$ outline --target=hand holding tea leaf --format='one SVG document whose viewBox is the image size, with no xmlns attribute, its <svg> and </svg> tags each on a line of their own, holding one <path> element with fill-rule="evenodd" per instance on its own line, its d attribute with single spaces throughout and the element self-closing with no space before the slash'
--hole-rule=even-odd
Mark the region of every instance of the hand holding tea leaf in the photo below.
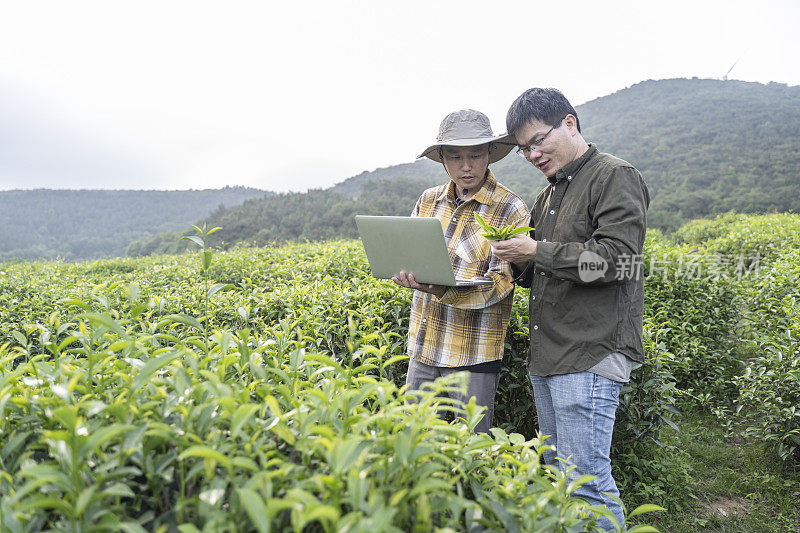
<svg viewBox="0 0 800 533">
<path fill-rule="evenodd" d="M 509 239 L 514 236 L 521 234 L 527 233 L 534 230 L 534 228 L 526 226 L 517 227 L 516 224 L 509 224 L 501 228 L 495 227 L 485 222 L 483 218 L 476 211 L 474 214 L 475 219 L 485 232 L 483 235 L 487 240 L 494 241 L 501 241 Z"/>
</svg>

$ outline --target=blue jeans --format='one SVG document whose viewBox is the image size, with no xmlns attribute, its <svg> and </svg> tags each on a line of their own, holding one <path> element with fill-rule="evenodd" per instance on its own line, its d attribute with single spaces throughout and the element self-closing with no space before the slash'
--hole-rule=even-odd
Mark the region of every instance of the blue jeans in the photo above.
<svg viewBox="0 0 800 533">
<path fill-rule="evenodd" d="M 608 492 L 620 496 L 611 472 L 610 451 L 615 415 L 619 402 L 619 397 L 623 384 L 589 372 L 582 372 L 547 377 L 531 376 L 540 433 L 550 437 L 544 442 L 556 449 L 543 452 L 545 463 L 565 468 L 565 465 L 555 457 L 567 460 L 576 467 L 570 474 L 572 479 L 584 474 L 593 475 L 596 479 L 583 484 L 573 493 L 592 504 L 606 505 L 624 526 L 624 513 L 621 506 L 602 492 Z M 598 525 L 606 529 L 613 529 L 609 520 L 603 517 Z"/>
</svg>

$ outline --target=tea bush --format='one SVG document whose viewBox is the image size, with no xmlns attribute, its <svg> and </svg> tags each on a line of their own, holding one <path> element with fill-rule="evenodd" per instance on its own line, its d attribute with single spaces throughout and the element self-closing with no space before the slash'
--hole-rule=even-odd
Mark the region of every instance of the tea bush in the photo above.
<svg viewBox="0 0 800 533">
<path fill-rule="evenodd" d="M 0 332 L 4 343 L 0 349 L 0 525 L 9 531 L 64 530 L 159 530 L 179 524 L 181 530 L 427 531 L 438 527 L 456 530 L 521 531 L 593 530 L 598 510 L 568 496 L 576 487 L 556 471 L 540 467 L 540 442 L 512 431 L 523 417 L 532 421 L 531 400 L 509 386 L 503 396 L 529 408 L 486 437 L 470 433 L 479 415 L 474 405 L 467 407 L 466 423 L 445 424 L 433 415 L 443 383 L 409 405 L 399 390 L 405 376 L 404 348 L 410 293 L 370 277 L 361 246 L 351 241 L 261 249 L 247 248 L 220 255 L 201 273 L 191 255 L 81 264 L 39 263 L 7 266 L 0 271 Z M 522 360 L 524 339 L 520 329 L 509 338 Z M 506 375 L 508 385 L 528 380 Z M 517 311 L 515 327 L 527 319 Z M 208 299 L 208 314 L 198 313 Z"/>
<path fill-rule="evenodd" d="M 480 414 L 474 405 L 467 407 L 467 424 L 446 425 L 433 415 L 443 384 L 419 396 L 417 403 L 407 404 L 395 384 L 378 376 L 387 363 L 371 356 L 357 369 L 350 369 L 326 355 L 304 351 L 302 340 L 253 336 L 247 331 L 216 331 L 209 346 L 201 346 L 200 325 L 162 319 L 156 331 L 146 332 L 137 324 L 95 312 L 68 326 L 69 335 L 60 345 L 48 344 L 49 355 L 31 353 L 23 348 L 3 348 L 0 387 L 3 435 L 0 522 L 7 531 L 34 531 L 39 529 L 141 531 L 177 523 L 186 532 L 191 524 L 213 531 L 302 529 L 311 525 L 326 531 L 427 531 L 435 527 L 537 531 L 593 529 L 594 512 L 568 495 L 575 488 L 556 473 L 548 477 L 539 465 L 540 444 L 496 430 L 493 437 L 471 434 Z M 288 343 L 288 353 L 276 348 Z"/>
<path fill-rule="evenodd" d="M 731 405 L 737 396 L 733 378 L 740 373 L 741 366 L 733 339 L 733 332 L 739 312 L 735 279 L 727 271 L 713 270 L 716 265 L 714 257 L 705 250 L 699 250 L 687 245 L 675 246 L 662 236 L 656 233 L 646 241 L 643 267 L 645 274 L 645 314 L 655 327 L 664 331 L 660 338 L 670 356 L 668 366 L 675 379 L 677 393 L 687 408 L 710 409 L 717 406 Z"/>
<path fill-rule="evenodd" d="M 729 213 L 710 220 L 699 220 L 687 224 L 675 233 L 676 242 L 701 245 L 711 253 L 723 254 L 736 260 L 743 257 L 747 262 L 747 266 L 755 257 L 771 260 L 788 248 L 800 248 L 800 216 L 793 214 L 752 215 Z"/>
<path fill-rule="evenodd" d="M 443 424 L 429 413 L 433 396 L 409 407 L 402 401 L 410 292 L 371 277 L 361 246 L 349 240 L 269 248 L 241 248 L 218 254 L 205 272 L 191 255 L 77 263 L 16 263 L 0 267 L 0 343 L 3 347 L 0 380 L 0 467 L 1 521 L 11 530 L 82 527 L 92 523 L 131 530 L 177 523 L 244 529 L 381 529 L 374 516 L 401 530 L 437 527 L 535 530 L 556 514 L 580 527 L 592 527 L 589 511 L 568 498 L 564 479 L 538 519 L 521 511 L 554 482 L 538 465 L 535 410 L 525 369 L 528 340 L 527 289 L 516 290 L 496 404 L 494 436 L 471 436 L 465 426 Z M 706 409 L 728 416 L 737 408 L 747 433 L 778 449 L 783 458 L 796 460 L 800 437 L 798 369 L 798 216 L 726 216 L 685 226 L 674 241 L 655 231 L 648 234 L 644 255 L 646 365 L 635 370 L 621 397 L 612 450 L 615 476 L 627 503 L 662 501 L 671 488 L 689 485 L 682 451 L 662 444 L 660 436 L 682 409 Z M 405 439 L 426 450 L 405 463 L 417 477 L 432 476 L 425 512 L 418 509 L 420 495 L 388 460 L 398 453 L 389 443 Z M 759 267 L 718 260 L 724 255 L 761 256 Z M 519 461 L 502 463 L 480 451 L 491 449 Z M 523 495 L 508 491 L 509 483 L 539 488 Z M 465 441 L 478 443 L 474 453 L 464 451 Z M 366 496 L 348 501 L 350 491 Z M 428 455 L 435 441 L 439 455 Z"/>
<path fill-rule="evenodd" d="M 800 248 L 786 250 L 778 259 L 762 267 L 759 277 L 745 288 L 749 298 L 748 319 L 741 332 L 748 352 L 746 371 L 735 380 L 739 390 L 737 413 L 746 421 L 746 434 L 760 439 L 765 445 L 775 447 L 780 457 L 787 461 L 800 461 L 800 311 L 797 306 L 800 301 Z"/>
<path fill-rule="evenodd" d="M 734 287 L 737 298 L 737 322 L 733 333 L 741 369 L 730 379 L 736 393 L 735 410 L 746 435 L 758 439 L 766 446 L 774 447 L 780 457 L 789 462 L 800 460 L 800 322 L 798 318 L 798 302 L 800 298 L 800 216 L 792 214 L 750 215 L 727 214 L 712 220 L 697 221 L 682 228 L 677 234 L 678 240 L 702 246 L 705 253 L 738 258 L 727 266 L 737 275 Z"/>
</svg>

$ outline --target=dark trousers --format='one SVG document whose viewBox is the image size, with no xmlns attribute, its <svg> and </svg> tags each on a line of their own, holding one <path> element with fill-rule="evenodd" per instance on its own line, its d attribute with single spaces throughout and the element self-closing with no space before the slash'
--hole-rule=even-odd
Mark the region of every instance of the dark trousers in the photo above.
<svg viewBox="0 0 800 533">
<path fill-rule="evenodd" d="M 477 405 L 486 407 L 485 417 L 475 427 L 475 432 L 488 433 L 492 425 L 494 409 L 494 400 L 499 381 L 499 373 L 487 373 L 469 372 L 469 381 L 466 395 L 459 394 L 454 392 L 449 395 L 452 399 L 464 404 L 468 403 L 470 398 L 474 397 Z M 408 390 L 419 390 L 425 382 L 431 382 L 440 377 L 460 371 L 451 368 L 430 366 L 411 359 L 410 358 L 406 382 Z"/>
</svg>

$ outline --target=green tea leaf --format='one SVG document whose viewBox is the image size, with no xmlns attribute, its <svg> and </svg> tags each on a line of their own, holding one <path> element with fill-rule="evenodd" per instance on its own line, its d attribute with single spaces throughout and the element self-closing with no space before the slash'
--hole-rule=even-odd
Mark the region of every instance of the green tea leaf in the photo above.
<svg viewBox="0 0 800 533">
<path fill-rule="evenodd" d="M 642 504 L 637 507 L 632 511 L 628 515 L 628 517 L 632 517 L 640 514 L 654 512 L 666 511 L 666 508 L 653 504 Z"/>
<path fill-rule="evenodd" d="M 227 467 L 231 466 L 231 460 L 216 450 L 206 445 L 194 445 L 181 453 L 178 457 L 179 460 L 183 460 L 187 458 L 202 458 L 211 461 L 215 461 Z"/>
<path fill-rule="evenodd" d="M 167 366 L 179 357 L 181 354 L 178 350 L 174 350 L 160 355 L 149 360 L 135 378 L 131 387 L 132 392 L 138 392 L 141 387 L 159 370 Z"/>
<path fill-rule="evenodd" d="M 181 238 L 183 239 L 190 240 L 196 244 L 201 248 L 205 247 L 204 246 L 203 240 L 199 237 L 195 236 L 185 236 Z"/>
<path fill-rule="evenodd" d="M 256 492 L 251 489 L 242 488 L 237 490 L 240 499 L 251 521 L 260 533 L 270 533 L 270 521 L 266 505 Z"/>
</svg>

